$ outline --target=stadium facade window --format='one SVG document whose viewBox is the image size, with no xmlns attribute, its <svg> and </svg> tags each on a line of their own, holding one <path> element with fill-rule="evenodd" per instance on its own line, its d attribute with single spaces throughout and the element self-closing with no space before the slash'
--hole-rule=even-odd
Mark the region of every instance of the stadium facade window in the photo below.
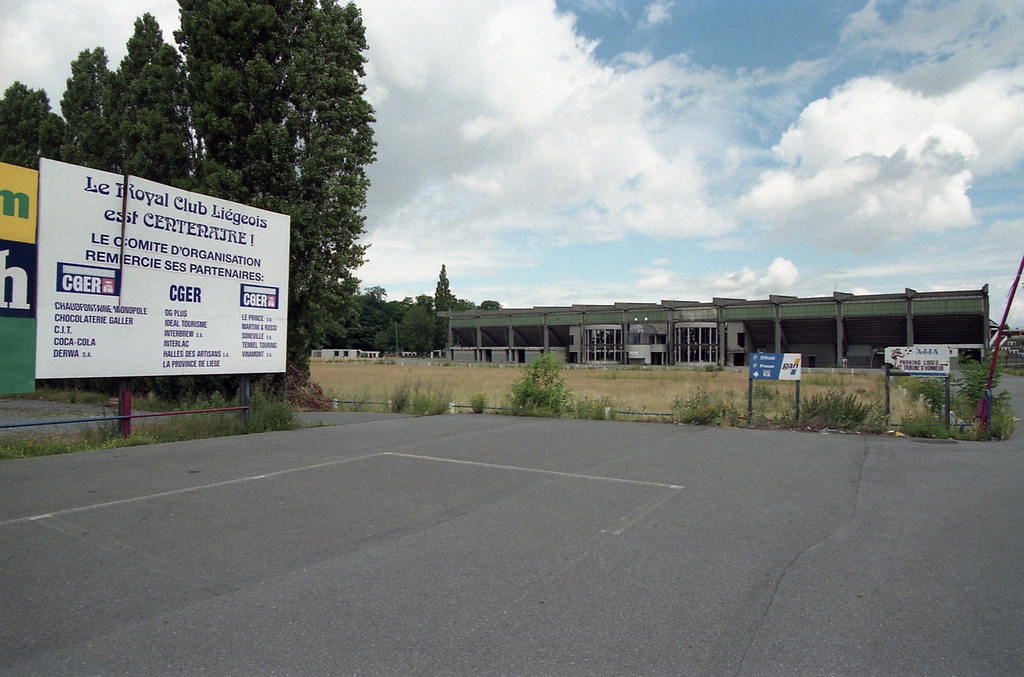
<svg viewBox="0 0 1024 677">
<path fill-rule="evenodd" d="M 586 353 L 588 362 L 609 362 L 620 363 L 623 359 L 623 333 L 621 328 L 591 328 L 587 327 Z"/>
<path fill-rule="evenodd" d="M 676 364 L 699 363 L 717 363 L 719 358 L 718 327 L 713 324 L 697 324 L 693 325 L 676 325 L 674 332 L 674 360 Z"/>
</svg>

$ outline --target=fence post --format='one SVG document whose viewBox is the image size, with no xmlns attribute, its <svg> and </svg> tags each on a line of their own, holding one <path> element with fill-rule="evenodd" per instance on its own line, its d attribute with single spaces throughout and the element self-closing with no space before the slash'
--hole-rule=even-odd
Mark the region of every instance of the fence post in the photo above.
<svg viewBox="0 0 1024 677">
<path fill-rule="evenodd" d="M 118 408 L 119 414 L 122 418 L 119 421 L 119 427 L 122 438 L 125 439 L 129 438 L 131 434 L 131 390 L 130 392 L 131 383 L 130 378 L 124 377 L 119 380 L 118 399 Z"/>
</svg>

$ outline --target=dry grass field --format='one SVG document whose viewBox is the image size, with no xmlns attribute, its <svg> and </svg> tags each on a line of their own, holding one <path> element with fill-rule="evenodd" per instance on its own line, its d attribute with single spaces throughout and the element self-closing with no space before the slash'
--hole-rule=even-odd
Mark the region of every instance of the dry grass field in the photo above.
<svg viewBox="0 0 1024 677">
<path fill-rule="evenodd" d="M 405 388 L 413 391 L 450 393 L 451 402 L 467 406 L 475 393 L 485 393 L 489 406 L 502 406 L 513 382 L 521 377 L 521 368 L 517 366 L 465 365 L 407 365 L 378 362 L 331 361 L 315 359 L 311 363 L 311 378 L 321 385 L 328 397 L 344 401 L 389 401 L 398 389 Z M 564 371 L 565 381 L 574 399 L 606 400 L 614 409 L 639 412 L 670 413 L 675 398 L 688 399 L 699 391 L 716 395 L 745 411 L 747 405 L 748 373 L 746 369 L 711 370 L 679 368 L 582 368 L 567 367 Z M 865 403 L 884 402 L 884 378 L 878 373 L 850 373 L 804 372 L 800 396 L 807 399 L 817 393 L 836 391 L 855 394 Z M 794 404 L 795 384 L 790 382 L 759 382 L 755 391 L 755 405 L 759 410 L 791 408 Z"/>
</svg>

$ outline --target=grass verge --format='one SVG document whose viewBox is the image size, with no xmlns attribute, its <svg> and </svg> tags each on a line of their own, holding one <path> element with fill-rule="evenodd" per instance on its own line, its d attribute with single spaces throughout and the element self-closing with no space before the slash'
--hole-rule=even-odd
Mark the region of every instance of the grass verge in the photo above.
<svg viewBox="0 0 1024 677">
<path fill-rule="evenodd" d="M 113 421 L 103 422 L 73 432 L 59 433 L 5 435 L 0 438 L 0 459 L 12 459 L 198 439 L 204 439 L 277 430 L 293 429 L 298 425 L 287 402 L 255 388 L 250 397 L 250 409 L 247 424 L 243 425 L 239 412 L 225 412 L 176 415 L 150 419 L 134 419 L 131 435 L 126 439 L 121 437 L 117 423 Z M 136 401 L 135 405 L 138 410 L 161 411 L 212 409 L 233 406 L 217 393 L 205 400 L 195 400 L 175 405 L 143 398 Z M 95 394 L 95 398 L 82 400 L 83 392 L 72 391 L 76 393 L 74 403 L 106 403 L 108 396 Z M 42 399 L 47 395 L 56 401 L 69 402 L 66 394 L 36 391 L 33 399 Z"/>
</svg>

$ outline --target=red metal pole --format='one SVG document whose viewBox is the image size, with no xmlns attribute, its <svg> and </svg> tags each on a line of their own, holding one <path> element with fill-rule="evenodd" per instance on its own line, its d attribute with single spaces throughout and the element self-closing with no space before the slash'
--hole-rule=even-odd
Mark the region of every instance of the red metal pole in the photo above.
<svg viewBox="0 0 1024 677">
<path fill-rule="evenodd" d="M 987 395 L 991 392 L 1002 337 L 1007 318 L 1024 270 L 1024 257 L 1022 257 L 1014 282 L 1010 290 L 1008 299 L 1001 322 L 998 327 L 992 353 L 992 359 L 987 384 Z M 980 414 L 982 430 L 987 430 L 991 412 L 988 407 L 989 397 L 979 400 L 977 409 Z"/>
</svg>

